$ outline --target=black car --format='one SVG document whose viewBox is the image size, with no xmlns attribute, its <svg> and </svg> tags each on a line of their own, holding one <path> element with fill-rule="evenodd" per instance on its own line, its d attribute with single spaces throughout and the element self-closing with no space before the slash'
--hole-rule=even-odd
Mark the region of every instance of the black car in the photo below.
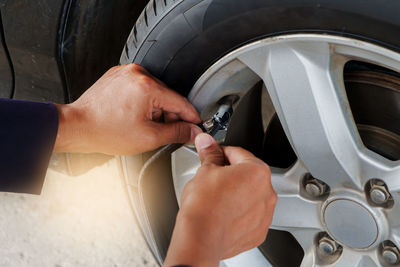
<svg viewBox="0 0 400 267">
<path fill-rule="evenodd" d="M 136 19 L 148 1 L 89 1 L 61 0 L 27 1 L 1 0 L 0 5 L 1 14 L 0 79 L 1 84 L 0 97 L 43 101 L 52 101 L 60 103 L 66 103 L 76 99 L 109 68 L 118 64 L 122 49 Z"/>
</svg>

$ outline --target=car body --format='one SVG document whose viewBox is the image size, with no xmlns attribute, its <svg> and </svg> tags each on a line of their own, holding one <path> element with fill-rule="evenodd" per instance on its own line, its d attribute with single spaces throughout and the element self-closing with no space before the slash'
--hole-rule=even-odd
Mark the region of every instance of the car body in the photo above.
<svg viewBox="0 0 400 267">
<path fill-rule="evenodd" d="M 98 1 L 86 0 L 82 1 L 70 0 L 52 0 L 26 1 L 2 0 L 0 4 L 1 16 L 1 36 L 0 57 L 1 81 L 0 97 L 41 101 L 50 101 L 60 103 L 67 103 L 76 99 L 109 68 L 119 63 L 119 57 L 131 28 L 147 1 Z"/>
</svg>

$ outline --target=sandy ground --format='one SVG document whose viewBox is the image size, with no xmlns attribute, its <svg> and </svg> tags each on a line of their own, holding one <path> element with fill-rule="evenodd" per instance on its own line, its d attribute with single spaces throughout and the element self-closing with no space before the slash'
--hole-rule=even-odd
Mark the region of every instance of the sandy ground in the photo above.
<svg viewBox="0 0 400 267">
<path fill-rule="evenodd" d="M 83 266 L 87 267 L 96 266 L 157 266 L 140 233 L 133 216 L 123 184 L 119 176 L 116 160 L 112 159 L 101 166 L 97 167 L 82 175 L 73 177 L 52 170 L 48 171 L 42 195 L 38 196 L 4 193 L 0 193 L 0 266 L 15 266 L 22 267 L 26 266 L 51 267 Z"/>
</svg>

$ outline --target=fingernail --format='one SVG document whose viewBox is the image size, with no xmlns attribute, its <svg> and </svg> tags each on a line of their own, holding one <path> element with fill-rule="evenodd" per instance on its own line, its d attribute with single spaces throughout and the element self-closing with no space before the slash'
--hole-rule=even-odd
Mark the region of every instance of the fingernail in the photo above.
<svg viewBox="0 0 400 267">
<path fill-rule="evenodd" d="M 203 133 L 199 134 L 198 134 L 195 140 L 195 142 L 196 148 L 201 150 L 209 147 L 215 143 L 215 141 L 210 135 Z"/>
<path fill-rule="evenodd" d="M 194 142 L 196 137 L 197 137 L 197 135 L 203 132 L 198 126 L 194 125 L 191 128 L 191 142 Z"/>
</svg>

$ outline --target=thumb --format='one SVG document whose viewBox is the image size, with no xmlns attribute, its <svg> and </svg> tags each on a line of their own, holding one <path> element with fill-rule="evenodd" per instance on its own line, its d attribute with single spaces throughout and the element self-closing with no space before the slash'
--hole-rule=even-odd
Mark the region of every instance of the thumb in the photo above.
<svg viewBox="0 0 400 267">
<path fill-rule="evenodd" d="M 214 138 L 207 134 L 203 133 L 200 134 L 196 136 L 195 142 L 196 148 L 198 152 L 202 165 L 202 166 L 207 165 L 215 164 L 216 165 L 223 166 L 225 162 L 225 158 L 224 153 L 222 149 L 217 143 Z"/>
<path fill-rule="evenodd" d="M 182 121 L 177 121 L 179 122 L 165 123 L 166 124 L 161 123 L 157 123 L 157 130 L 160 132 L 157 135 L 157 140 L 154 141 L 160 146 L 172 143 L 179 143 L 183 144 L 194 140 L 197 134 L 201 133 L 203 131 L 199 127 L 191 123 L 186 122 Z"/>
</svg>

